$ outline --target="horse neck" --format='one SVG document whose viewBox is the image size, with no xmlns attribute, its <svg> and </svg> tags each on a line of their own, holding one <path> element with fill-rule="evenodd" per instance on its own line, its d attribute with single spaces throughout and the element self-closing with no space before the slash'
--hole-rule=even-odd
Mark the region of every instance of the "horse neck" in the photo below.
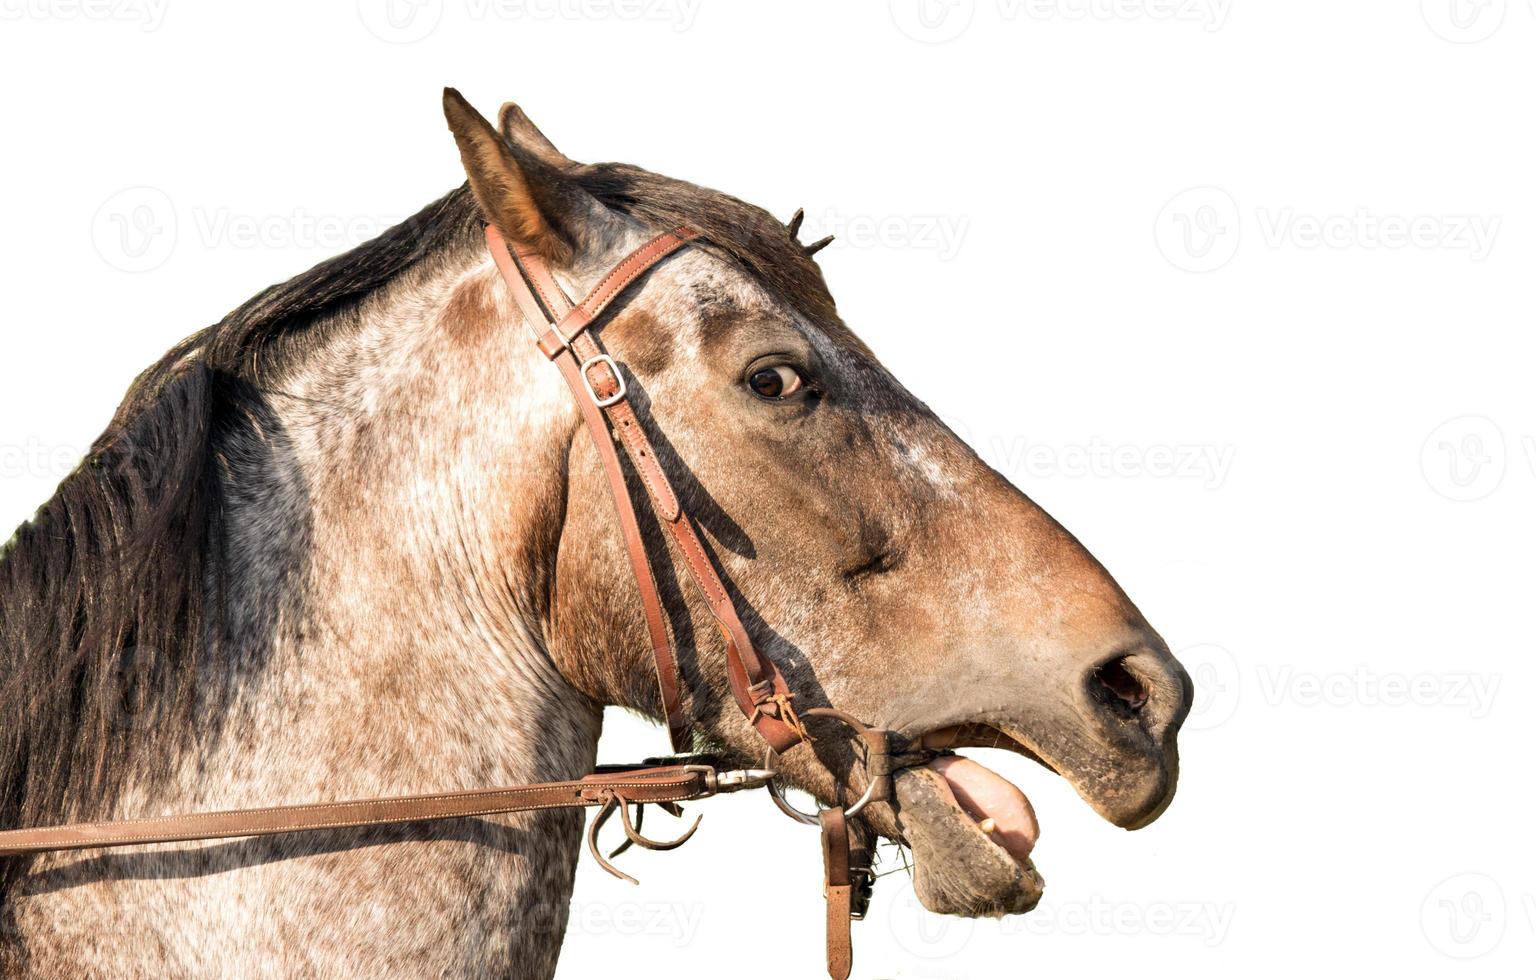
<svg viewBox="0 0 1536 980">
<path fill-rule="evenodd" d="M 322 333 L 326 341 L 261 391 L 244 427 L 216 447 L 229 467 L 224 490 L 226 634 L 239 680 L 208 726 L 209 741 L 180 784 L 206 803 L 229 805 L 572 778 L 593 764 L 601 710 L 571 688 L 550 661 L 542 628 L 549 565 L 563 508 L 565 452 L 573 423 L 560 381 L 533 350 L 484 250 L 467 250 L 425 263 L 362 303 L 354 322 Z"/>
</svg>

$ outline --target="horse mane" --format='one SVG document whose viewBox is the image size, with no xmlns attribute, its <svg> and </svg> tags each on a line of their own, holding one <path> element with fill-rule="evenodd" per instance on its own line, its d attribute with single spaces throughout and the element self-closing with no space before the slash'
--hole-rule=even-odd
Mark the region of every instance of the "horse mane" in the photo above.
<svg viewBox="0 0 1536 980">
<path fill-rule="evenodd" d="M 74 473 L 0 552 L 0 827 L 32 826 L 94 817 L 113 805 L 130 765 L 168 767 L 195 732 L 197 708 L 219 694 L 211 688 L 230 658 L 221 617 L 226 556 L 222 528 L 223 494 L 234 481 L 222 449 L 254 429 L 265 381 L 325 342 L 328 332 L 354 321 L 359 301 L 408 270 L 480 241 L 481 219 L 467 188 L 462 186 L 377 238 L 255 296 L 214 325 L 185 340 L 137 378 L 111 422 Z M 688 223 L 701 231 L 708 246 L 825 325 L 842 330 L 819 269 L 780 221 L 734 198 L 619 163 L 574 167 L 568 174 L 606 205 L 658 228 Z M 0 895 L 14 882 L 15 861 L 0 869 Z"/>
<path fill-rule="evenodd" d="M 300 355 L 330 326 L 343 322 L 361 298 L 475 229 L 474 203 L 455 191 L 374 240 L 257 295 L 216 324 L 186 339 L 136 379 L 107 429 L 51 499 L 0 550 L 0 826 L 13 827 L 89 818 L 114 800 L 131 761 L 167 765 L 166 751 L 191 735 L 194 709 L 225 652 L 219 617 L 222 573 L 221 478 L 228 465 L 216 450 L 251 425 L 263 376 Z"/>
</svg>

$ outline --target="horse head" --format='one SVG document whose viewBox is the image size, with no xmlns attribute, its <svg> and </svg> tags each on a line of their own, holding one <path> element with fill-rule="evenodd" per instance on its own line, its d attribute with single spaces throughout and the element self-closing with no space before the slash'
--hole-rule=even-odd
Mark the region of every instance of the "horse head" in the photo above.
<svg viewBox="0 0 1536 980">
<path fill-rule="evenodd" d="M 1177 778 L 1176 734 L 1192 700 L 1190 678 L 1102 565 L 1066 530 L 983 460 L 895 378 L 840 318 L 810 246 L 764 211 L 724 195 L 623 165 L 579 165 L 560 152 L 515 105 L 503 108 L 499 131 L 450 90 L 444 104 L 480 210 L 522 253 L 540 256 L 571 295 L 584 295 L 633 248 L 682 218 L 701 233 L 696 244 L 664 261 L 593 329 L 627 375 L 629 396 L 684 504 L 698 523 L 754 642 L 784 674 L 800 708 L 830 705 L 931 748 L 1011 748 L 1063 776 L 1102 817 L 1132 830 L 1153 821 L 1170 802 Z M 1017 788 L 974 761 L 948 756 L 898 773 L 895 796 L 862 812 L 866 831 L 910 844 L 918 895 L 932 911 L 973 915 L 1025 912 L 1039 900 L 1042 883 L 1029 857 L 1039 831 L 1029 802 Z M 564 676 L 593 699 L 659 716 L 645 627 L 595 453 L 572 443 L 546 626 L 550 653 Z M 730 700 L 722 642 L 710 632 L 707 598 L 686 587 L 656 521 L 650 521 L 648 551 L 658 558 L 680 656 L 684 707 L 699 744 L 746 758 L 761 756 L 761 742 Z M 819 737 L 776 760 L 778 771 L 828 804 L 851 801 L 862 780 L 846 740 Z M 968 366 L 978 384 L 1017 385 L 1007 366 L 987 360 L 986 324 L 923 325 L 935 345 L 976 351 Z M 574 408 L 560 423 L 575 431 Z"/>
</svg>

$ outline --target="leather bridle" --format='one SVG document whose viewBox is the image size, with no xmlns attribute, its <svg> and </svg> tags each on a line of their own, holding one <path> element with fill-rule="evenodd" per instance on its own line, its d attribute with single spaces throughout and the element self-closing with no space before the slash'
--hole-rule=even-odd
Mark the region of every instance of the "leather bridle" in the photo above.
<svg viewBox="0 0 1536 980">
<path fill-rule="evenodd" d="M 654 237 L 615 266 L 579 304 L 571 305 L 540 256 L 532 252 L 510 250 L 495 226 L 486 227 L 487 244 L 527 323 L 535 328 L 538 348 L 556 364 L 578 403 L 607 475 L 635 580 L 639 588 L 662 697 L 662 705 L 674 751 L 685 751 L 689 728 L 680 703 L 680 679 L 659 593 L 619 459 L 615 433 L 644 485 L 654 511 L 683 556 L 688 573 L 701 592 L 726 643 L 727 678 L 737 704 L 772 750 L 782 752 L 803 740 L 806 734 L 792 705 L 793 695 L 776 664 L 757 650 L 744 627 L 727 590 L 703 546 L 691 517 L 686 513 L 628 399 L 627 383 L 615 360 L 600 349 L 588 326 L 637 278 L 697 236 L 690 228 L 680 228 Z"/>
<path fill-rule="evenodd" d="M 604 870 L 632 882 L 598 850 L 597 832 L 616 811 L 621 817 L 627 840 L 610 858 L 633 844 L 660 851 L 675 848 L 692 836 L 698 821 L 674 841 L 656 841 L 640 833 L 644 804 L 655 804 L 679 815 L 678 803 L 767 785 L 780 809 L 800 821 L 821 827 L 827 908 L 827 965 L 833 980 L 846 980 L 851 969 L 850 919 L 863 917 L 873 885 L 866 835 L 850 834 L 849 822 L 867 803 L 892 799 L 893 772 L 934 755 L 832 708 L 795 709 L 793 693 L 778 666 L 754 645 L 724 584 L 630 403 L 628 385 L 619 363 L 600 347 L 590 328 L 617 298 L 648 270 L 699 236 L 685 226 L 655 236 L 623 259 L 577 304 L 567 298 L 540 255 L 512 249 L 496 226 L 486 227 L 487 246 L 545 356 L 555 364 L 573 393 L 605 471 L 642 606 L 673 751 L 686 754 L 691 727 L 682 705 L 681 680 L 665 614 L 619 454 L 622 447 L 725 640 L 727 680 L 735 702 L 768 747 L 763 768 L 724 770 L 712 757 L 683 754 L 638 765 L 606 766 L 579 780 L 444 793 L 239 810 L 0 831 L 0 857 L 60 851 L 340 829 L 490 815 L 562 807 L 598 807 L 587 836 L 590 851 Z M 810 738 L 805 722 L 819 717 L 849 727 L 860 744 L 865 793 L 853 806 L 827 808 L 812 816 L 791 808 L 777 788 L 773 759 Z"/>
</svg>

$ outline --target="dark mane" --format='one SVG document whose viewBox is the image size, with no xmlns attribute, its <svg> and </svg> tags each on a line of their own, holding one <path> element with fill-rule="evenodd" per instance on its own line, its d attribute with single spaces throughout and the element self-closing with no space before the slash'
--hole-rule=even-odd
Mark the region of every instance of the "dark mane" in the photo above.
<svg viewBox="0 0 1536 980">
<path fill-rule="evenodd" d="M 92 818 L 110 809 L 130 763 L 165 767 L 191 735 L 194 711 L 214 695 L 205 689 L 229 655 L 220 619 L 222 573 L 226 571 L 220 512 L 225 491 L 236 480 L 220 450 L 255 426 L 264 381 L 324 343 L 327 333 L 353 321 L 359 301 L 403 273 L 478 242 L 482 222 L 471 197 L 463 186 L 376 239 L 255 296 L 216 324 L 185 340 L 135 381 L 115 417 L 81 465 L 0 552 L 0 827 L 18 827 Z M 687 223 L 701 230 L 710 246 L 828 328 L 842 330 L 820 270 L 777 219 L 733 198 L 625 165 L 603 164 L 577 168 L 571 175 L 607 205 L 657 228 Z M 0 895 L 16 871 L 7 860 Z"/>
<path fill-rule="evenodd" d="M 112 804 L 131 751 L 148 764 L 163 764 L 188 733 L 194 707 L 205 694 L 193 681 L 218 675 L 206 668 L 223 655 L 216 597 L 224 563 L 220 530 L 221 462 L 215 449 L 250 424 L 262 375 L 321 339 L 319 333 L 346 319 L 361 298 L 413 266 L 478 232 L 476 212 L 466 193 L 454 192 L 372 241 L 261 293 L 215 324 L 182 342 L 135 381 L 111 423 L 80 466 L 0 553 L 0 827 L 18 827 L 89 818 Z"/>
</svg>

